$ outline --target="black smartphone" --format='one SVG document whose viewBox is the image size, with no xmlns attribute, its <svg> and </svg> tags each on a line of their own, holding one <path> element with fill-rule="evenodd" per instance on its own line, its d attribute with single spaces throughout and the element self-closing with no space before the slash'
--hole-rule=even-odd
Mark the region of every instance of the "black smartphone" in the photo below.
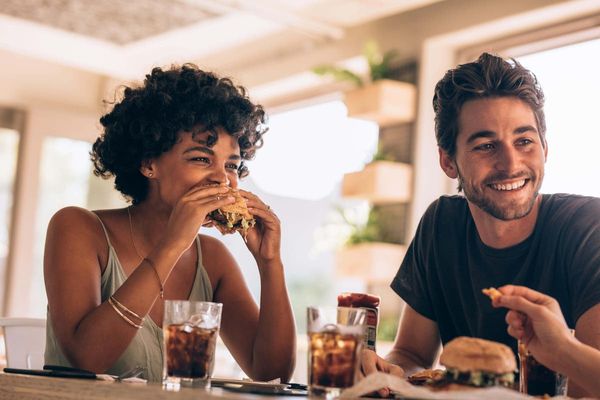
<svg viewBox="0 0 600 400">
<path fill-rule="evenodd" d="M 90 372 L 82 371 L 55 370 L 42 370 L 30 369 L 8 368 L 8 367 L 3 370 L 6 373 L 11 373 L 20 374 L 41 376 L 54 377 L 69 378 L 90 379 L 96 379 L 96 374 Z"/>
</svg>

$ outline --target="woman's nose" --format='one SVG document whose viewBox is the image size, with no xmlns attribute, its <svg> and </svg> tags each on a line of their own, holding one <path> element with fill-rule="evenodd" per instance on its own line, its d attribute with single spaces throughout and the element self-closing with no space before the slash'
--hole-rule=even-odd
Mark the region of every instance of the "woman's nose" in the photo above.
<svg viewBox="0 0 600 400">
<path fill-rule="evenodd" d="M 212 168 L 211 173 L 209 179 L 214 183 L 220 184 L 224 184 L 228 186 L 230 185 L 230 180 L 228 176 L 227 172 L 224 167 L 223 167 L 216 166 Z"/>
</svg>

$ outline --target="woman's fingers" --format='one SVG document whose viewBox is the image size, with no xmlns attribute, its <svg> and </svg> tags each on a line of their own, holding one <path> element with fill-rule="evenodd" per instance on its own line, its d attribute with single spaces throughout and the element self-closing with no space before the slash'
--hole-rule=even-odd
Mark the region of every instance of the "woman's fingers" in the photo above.
<svg viewBox="0 0 600 400">
<path fill-rule="evenodd" d="M 269 206 L 265 203 L 256 195 L 251 192 L 245 191 L 240 189 L 239 191 L 241 195 L 245 198 L 248 208 L 253 208 L 269 212 L 271 210 L 270 206 Z"/>
<path fill-rule="evenodd" d="M 509 334 L 510 335 L 516 339 L 521 340 L 523 339 L 524 333 L 524 329 L 520 328 L 518 328 L 512 325 L 508 325 L 507 330 L 507 331 Z"/>
<path fill-rule="evenodd" d="M 267 210 L 259 208 L 252 207 L 248 207 L 248 211 L 254 216 L 256 216 L 260 218 L 264 222 L 269 223 L 278 223 L 279 219 L 275 213 L 268 209 Z"/>
<path fill-rule="evenodd" d="M 191 188 L 188 192 L 183 195 L 182 199 L 190 199 L 190 200 L 209 197 L 215 196 L 220 197 L 224 196 L 229 192 L 230 188 L 226 186 L 208 186 L 205 185 L 201 186 L 195 186 Z"/>
<path fill-rule="evenodd" d="M 552 298 L 544 294 L 529 288 L 523 286 L 511 285 L 506 285 L 499 288 L 503 295 L 515 297 L 520 297 L 525 299 L 532 303 L 537 304 L 546 304 L 550 302 Z M 501 300 L 504 296 L 500 297 Z"/>
<path fill-rule="evenodd" d="M 510 325 L 516 327 L 521 328 L 525 326 L 527 317 L 517 311 L 511 310 L 506 314 L 505 321 Z"/>
</svg>

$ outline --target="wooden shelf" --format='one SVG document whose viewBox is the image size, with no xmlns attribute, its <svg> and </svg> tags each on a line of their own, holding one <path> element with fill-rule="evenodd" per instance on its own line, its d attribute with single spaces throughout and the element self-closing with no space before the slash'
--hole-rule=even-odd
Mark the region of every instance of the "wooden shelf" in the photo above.
<svg viewBox="0 0 600 400">
<path fill-rule="evenodd" d="M 404 257 L 406 249 L 403 245 L 375 242 L 370 242 L 350 246 L 346 246 L 340 249 L 336 253 L 336 275 L 342 277 L 348 277 L 361 278 L 367 283 L 385 283 L 389 284 L 397 272 Z"/>
<path fill-rule="evenodd" d="M 348 116 L 351 117 L 365 119 L 373 121 L 377 123 L 381 126 L 385 126 L 413 121 L 415 117 L 416 89 L 414 85 L 403 82 L 391 80 L 378 80 L 371 84 L 344 93 L 344 102 L 348 110 Z"/>
<path fill-rule="evenodd" d="M 412 194 L 412 167 L 408 164 L 386 161 L 377 161 L 369 164 L 361 171 L 345 174 L 343 178 L 341 193 L 343 197 L 364 199 L 369 201 L 373 204 L 398 203 L 410 201 Z"/>
</svg>

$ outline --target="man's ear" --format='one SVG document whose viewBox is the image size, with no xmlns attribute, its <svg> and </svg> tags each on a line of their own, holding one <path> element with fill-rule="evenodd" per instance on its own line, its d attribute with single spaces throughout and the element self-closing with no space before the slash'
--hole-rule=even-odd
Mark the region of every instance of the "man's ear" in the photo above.
<svg viewBox="0 0 600 400">
<path fill-rule="evenodd" d="M 450 157 L 446 151 L 439 147 L 438 146 L 439 159 L 440 165 L 442 169 L 449 178 L 454 179 L 458 178 L 458 170 L 454 158 Z"/>
<path fill-rule="evenodd" d="M 156 169 L 152 160 L 143 160 L 139 170 L 141 174 L 148 178 L 152 178 L 156 177 Z"/>
</svg>

